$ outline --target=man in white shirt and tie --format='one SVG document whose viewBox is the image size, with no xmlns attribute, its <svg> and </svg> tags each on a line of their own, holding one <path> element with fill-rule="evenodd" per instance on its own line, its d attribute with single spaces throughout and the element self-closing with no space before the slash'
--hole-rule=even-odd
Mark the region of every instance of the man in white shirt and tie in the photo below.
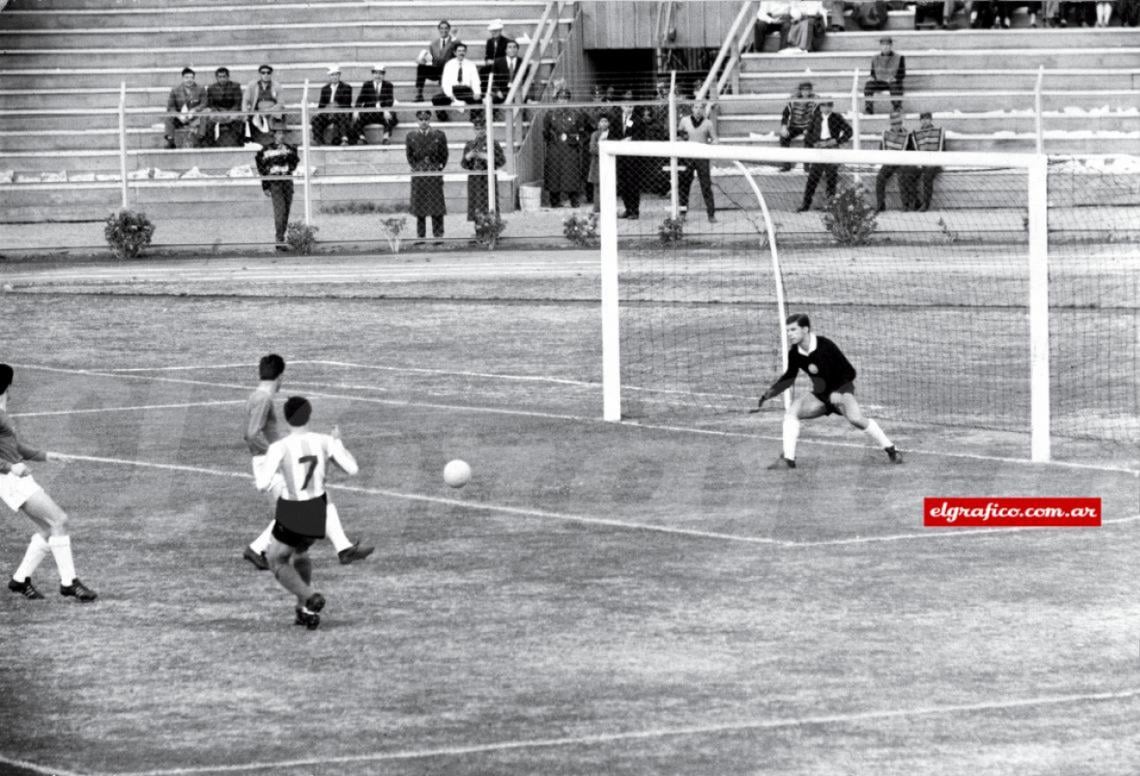
<svg viewBox="0 0 1140 776">
<path fill-rule="evenodd" d="M 455 46 L 455 57 L 447 62 L 443 69 L 441 80 L 442 92 L 433 97 L 432 103 L 438 106 L 450 105 L 457 101 L 469 104 L 478 104 L 483 96 L 477 66 L 466 57 L 467 51 L 467 44 L 460 43 Z M 446 111 L 437 111 L 437 118 L 441 121 L 449 120 Z"/>
</svg>

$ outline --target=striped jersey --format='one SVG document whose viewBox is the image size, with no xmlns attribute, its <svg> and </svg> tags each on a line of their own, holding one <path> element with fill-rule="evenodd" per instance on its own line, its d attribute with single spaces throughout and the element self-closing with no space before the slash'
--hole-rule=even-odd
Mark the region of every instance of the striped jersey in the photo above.
<svg viewBox="0 0 1140 776">
<path fill-rule="evenodd" d="M 281 471 L 285 482 L 280 498 L 291 501 L 305 501 L 319 498 L 325 494 L 325 484 L 329 463 L 333 461 L 349 474 L 357 474 L 358 468 L 356 460 L 346 449 L 341 441 L 327 434 L 307 431 L 299 433 L 291 433 L 269 446 L 265 463 L 256 473 L 257 487 L 265 491 L 270 485 L 274 472 Z"/>
</svg>

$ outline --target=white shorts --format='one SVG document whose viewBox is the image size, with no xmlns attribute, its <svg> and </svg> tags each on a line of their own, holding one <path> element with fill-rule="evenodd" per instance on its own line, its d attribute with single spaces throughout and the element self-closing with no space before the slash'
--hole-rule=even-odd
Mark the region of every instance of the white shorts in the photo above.
<svg viewBox="0 0 1140 776">
<path fill-rule="evenodd" d="M 37 483 L 31 475 L 19 476 L 9 473 L 2 473 L 0 477 L 0 499 L 14 511 L 19 511 L 22 506 L 35 494 L 42 491 L 42 487 Z"/>
<path fill-rule="evenodd" d="M 273 502 L 276 502 L 285 485 L 284 479 L 279 470 L 273 473 L 267 492 Z M 265 455 L 259 455 L 251 457 L 251 464 L 254 476 L 256 481 L 259 472 L 265 465 L 267 459 Z"/>
</svg>

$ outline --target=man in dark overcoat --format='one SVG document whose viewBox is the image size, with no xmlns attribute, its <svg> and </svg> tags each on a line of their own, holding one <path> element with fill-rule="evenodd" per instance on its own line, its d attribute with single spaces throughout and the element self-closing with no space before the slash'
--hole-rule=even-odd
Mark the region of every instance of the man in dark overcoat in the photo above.
<svg viewBox="0 0 1140 776">
<path fill-rule="evenodd" d="M 448 160 L 448 148 L 446 135 L 440 130 L 430 127 L 431 111 L 421 110 L 416 113 L 418 127 L 407 134 L 406 145 L 407 158 L 413 174 L 411 183 L 410 210 L 417 222 L 417 237 L 422 240 L 426 235 L 426 219 L 431 216 L 433 236 L 439 242 L 444 235 L 444 216 L 446 212 L 443 178 L 439 173 L 444 169 Z"/>
</svg>

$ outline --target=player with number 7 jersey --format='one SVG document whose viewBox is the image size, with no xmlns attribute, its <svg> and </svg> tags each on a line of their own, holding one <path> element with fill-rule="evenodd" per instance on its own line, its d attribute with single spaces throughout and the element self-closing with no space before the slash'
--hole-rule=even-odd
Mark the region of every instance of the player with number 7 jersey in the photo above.
<svg viewBox="0 0 1140 776">
<path fill-rule="evenodd" d="M 310 587 L 312 569 L 308 551 L 314 541 L 324 537 L 327 505 L 326 478 L 330 464 L 335 464 L 350 475 L 358 472 L 357 462 L 337 436 L 313 431 L 308 428 L 312 405 L 303 397 L 294 396 L 285 401 L 284 412 L 289 431 L 286 436 L 270 444 L 263 463 L 255 472 L 257 488 L 267 491 L 273 484 L 274 475 L 279 472 L 284 481 L 277 500 L 272 537 L 266 554 L 270 567 L 279 583 L 297 597 L 296 622 L 312 629 L 319 627 L 319 614 L 325 603 L 325 598 Z"/>
</svg>

